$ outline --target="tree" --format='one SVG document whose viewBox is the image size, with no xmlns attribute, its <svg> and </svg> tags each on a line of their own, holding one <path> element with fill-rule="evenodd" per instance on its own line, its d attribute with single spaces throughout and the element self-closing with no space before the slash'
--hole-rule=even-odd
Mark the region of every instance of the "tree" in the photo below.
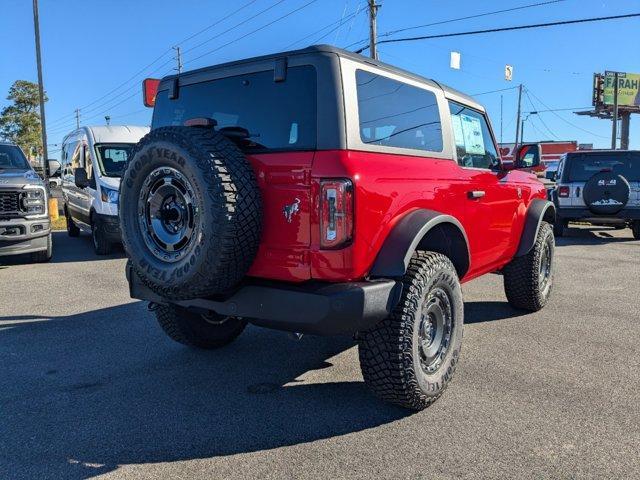
<svg viewBox="0 0 640 480">
<path fill-rule="evenodd" d="M 41 130 L 41 123 L 39 111 L 39 99 L 38 84 L 24 80 L 18 80 L 10 87 L 7 99 L 14 103 L 4 108 L 0 114 L 0 135 L 20 146 L 26 154 L 31 157 L 42 153 Z M 45 96 L 45 102 L 49 99 Z"/>
</svg>

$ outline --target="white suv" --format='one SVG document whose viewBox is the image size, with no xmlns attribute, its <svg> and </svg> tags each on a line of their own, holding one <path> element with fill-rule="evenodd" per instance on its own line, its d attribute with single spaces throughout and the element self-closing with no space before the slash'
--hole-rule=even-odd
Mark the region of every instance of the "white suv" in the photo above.
<svg viewBox="0 0 640 480">
<path fill-rule="evenodd" d="M 118 204 L 120 179 L 132 150 L 136 143 L 149 131 L 149 127 L 135 126 L 90 126 L 79 128 L 66 136 L 63 141 L 61 157 L 62 169 L 62 190 L 68 235 L 72 237 L 78 236 L 81 229 L 91 232 L 96 253 L 102 255 L 110 253 L 113 244 L 121 242 L 118 218 Z"/>
<path fill-rule="evenodd" d="M 616 150 L 592 150 L 566 153 L 561 159 L 557 176 L 557 185 L 552 195 L 557 211 L 555 230 L 556 236 L 561 236 L 570 221 L 588 222 L 595 225 L 611 225 L 620 228 L 631 227 L 635 238 L 640 240 L 640 151 Z"/>
</svg>

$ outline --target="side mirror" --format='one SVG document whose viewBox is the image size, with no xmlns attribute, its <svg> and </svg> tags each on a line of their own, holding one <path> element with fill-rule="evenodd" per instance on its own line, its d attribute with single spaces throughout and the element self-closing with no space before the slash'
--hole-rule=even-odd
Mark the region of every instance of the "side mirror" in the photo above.
<svg viewBox="0 0 640 480">
<path fill-rule="evenodd" d="M 87 177 L 87 173 L 85 168 L 80 167 L 75 169 L 74 173 L 74 177 L 75 185 L 79 188 L 83 189 L 89 186 L 89 181 Z"/>
<path fill-rule="evenodd" d="M 524 144 L 518 147 L 514 160 L 514 169 L 532 169 L 541 165 L 541 146 L 538 144 Z"/>
<path fill-rule="evenodd" d="M 60 169 L 61 165 L 60 161 L 54 160 L 50 160 L 48 161 L 49 169 L 49 173 L 51 176 L 55 176 L 56 172 Z"/>
</svg>

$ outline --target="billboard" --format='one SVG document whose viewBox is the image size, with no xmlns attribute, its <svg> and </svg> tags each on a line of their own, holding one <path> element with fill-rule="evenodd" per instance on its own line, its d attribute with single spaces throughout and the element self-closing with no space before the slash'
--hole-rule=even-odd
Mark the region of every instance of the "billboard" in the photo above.
<svg viewBox="0 0 640 480">
<path fill-rule="evenodd" d="M 622 73 L 618 73 L 618 106 L 640 106 L 640 74 Z M 615 72 L 606 72 L 604 77 L 603 94 L 603 103 L 606 105 L 614 105 L 614 94 Z"/>
</svg>

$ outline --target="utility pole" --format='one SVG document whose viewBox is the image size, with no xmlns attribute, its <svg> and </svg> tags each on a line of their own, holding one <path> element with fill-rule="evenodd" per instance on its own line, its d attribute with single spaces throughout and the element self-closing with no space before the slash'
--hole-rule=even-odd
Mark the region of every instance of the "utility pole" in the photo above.
<svg viewBox="0 0 640 480">
<path fill-rule="evenodd" d="M 520 136 L 521 109 L 521 105 L 523 86 L 521 83 L 519 86 L 517 113 L 516 126 L 515 144 L 513 153 L 514 157 L 515 162 L 515 156 L 517 152 L 519 136 Z"/>
<path fill-rule="evenodd" d="M 376 19 L 377 15 L 377 9 L 381 6 L 377 4 L 376 5 L 375 0 L 368 0 L 369 12 L 370 48 L 370 57 L 376 60 L 378 59 L 377 50 L 377 23 Z"/>
<path fill-rule="evenodd" d="M 182 59 L 181 50 L 180 46 L 174 46 L 173 49 L 176 50 L 176 56 L 175 58 L 177 62 L 177 66 L 176 69 L 179 75 L 182 71 L 183 66 Z"/>
<path fill-rule="evenodd" d="M 616 151 L 617 147 L 617 126 L 619 113 L 618 110 L 618 72 L 614 72 L 614 90 L 613 88 L 614 95 L 613 119 L 612 132 L 612 136 L 611 149 Z"/>
<path fill-rule="evenodd" d="M 76 110 L 75 108 L 76 126 L 78 130 L 80 126 L 80 110 L 78 107 Z"/>
<path fill-rule="evenodd" d="M 503 141 L 503 96 L 501 93 L 500 98 L 500 143 L 504 142 Z"/>
<path fill-rule="evenodd" d="M 631 111 L 623 111 L 621 114 L 621 139 L 620 148 L 623 150 L 629 150 L 629 141 L 630 125 Z"/>
<path fill-rule="evenodd" d="M 45 187 L 48 191 L 49 182 L 48 179 L 50 174 L 49 170 L 47 140 L 46 130 L 44 90 L 42 69 L 39 24 L 38 0 L 33 0 L 34 29 L 38 78 L 40 113 L 43 162 L 43 172 Z"/>
</svg>

